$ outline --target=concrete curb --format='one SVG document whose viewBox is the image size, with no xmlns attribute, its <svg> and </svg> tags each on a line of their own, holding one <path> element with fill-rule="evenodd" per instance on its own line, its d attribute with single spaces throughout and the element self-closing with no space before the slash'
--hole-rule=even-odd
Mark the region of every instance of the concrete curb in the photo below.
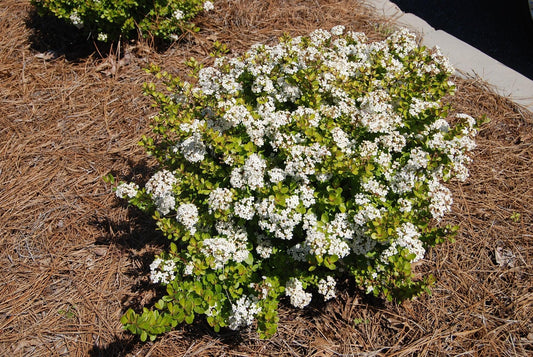
<svg viewBox="0 0 533 357">
<path fill-rule="evenodd" d="M 377 14 L 390 19 L 395 24 L 409 29 L 420 35 L 422 44 L 428 47 L 438 46 L 443 54 L 447 56 L 452 64 L 456 69 L 457 74 L 464 77 L 478 77 L 489 83 L 496 93 L 511 100 L 533 112 L 533 81 L 512 69 L 506 66 L 472 46 L 441 30 L 436 30 L 422 19 L 410 13 L 404 13 L 398 6 L 387 0 L 364 0 L 369 6 L 375 9 Z"/>
</svg>

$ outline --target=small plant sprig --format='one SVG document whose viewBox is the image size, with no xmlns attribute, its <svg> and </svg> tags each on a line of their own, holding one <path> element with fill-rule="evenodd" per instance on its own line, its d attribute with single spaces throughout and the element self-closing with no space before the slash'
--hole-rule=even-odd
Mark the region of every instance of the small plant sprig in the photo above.
<svg viewBox="0 0 533 357">
<path fill-rule="evenodd" d="M 236 330 L 255 323 L 262 338 L 274 335 L 278 322 L 277 306 L 284 297 L 298 309 L 307 306 L 315 293 L 327 300 L 335 297 L 338 278 L 349 275 L 368 293 L 391 300 L 411 298 L 429 290 L 433 277 L 413 279 L 412 263 L 422 260 L 427 249 L 445 241 L 456 229 L 438 224 L 451 207 L 453 195 L 443 183 L 453 178 L 465 181 L 477 123 L 470 115 L 458 114 L 451 125 L 447 120 L 449 107 L 443 104 L 443 97 L 455 92 L 450 77 L 454 70 L 438 49 L 418 48 L 414 35 L 402 29 L 381 42 L 368 42 L 364 34 L 347 31 L 340 25 L 330 30 L 316 30 L 308 36 L 291 38 L 285 35 L 276 46 L 256 45 L 239 58 L 218 57 L 212 67 L 203 67 L 191 60 L 193 83 L 174 77 L 154 66 L 151 70 L 167 89 L 160 92 L 152 82 L 144 87 L 159 108 L 159 114 L 153 118 L 154 137 L 143 137 L 142 144 L 159 162 L 160 168 L 142 188 L 134 183 L 119 183 L 115 194 L 154 217 L 158 227 L 170 241 L 170 250 L 158 255 L 151 266 L 151 281 L 166 286 L 166 293 L 154 307 L 139 314 L 129 309 L 121 320 L 127 330 L 151 340 L 182 322 L 192 323 L 199 314 L 217 331 L 223 326 Z"/>
<path fill-rule="evenodd" d="M 80 29 L 84 30 L 96 40 L 104 42 L 112 42 L 120 38 L 127 39 L 136 37 L 138 33 L 145 37 L 154 37 L 166 40 L 177 39 L 182 32 L 198 30 L 192 21 L 199 12 L 212 10 L 214 6 L 212 1 L 200 0 L 91 0 L 30 0 L 41 15 L 50 14 L 58 18 L 63 19 Z"/>
</svg>

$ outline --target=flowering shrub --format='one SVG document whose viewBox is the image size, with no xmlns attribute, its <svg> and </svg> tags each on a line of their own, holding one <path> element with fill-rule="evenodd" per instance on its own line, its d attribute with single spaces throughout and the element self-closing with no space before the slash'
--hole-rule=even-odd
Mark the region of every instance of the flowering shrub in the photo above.
<svg viewBox="0 0 533 357">
<path fill-rule="evenodd" d="M 202 11 L 208 11 L 213 9 L 213 2 L 204 0 L 88 0 L 31 0 L 41 14 L 51 14 L 58 18 L 63 19 L 71 23 L 79 29 L 84 29 L 97 40 L 105 42 L 115 40 L 120 37 L 129 38 L 136 35 L 138 30 L 143 36 L 152 36 L 164 39 L 177 39 L 178 35 L 187 29 L 194 30 L 195 26 L 189 21 Z"/>
<path fill-rule="evenodd" d="M 152 282 L 166 284 L 166 295 L 139 315 L 130 309 L 121 319 L 130 332 L 152 339 L 184 321 L 190 323 L 202 313 L 217 332 L 223 326 L 238 330 L 257 321 L 257 329 L 264 338 L 276 332 L 278 302 L 286 296 L 294 307 L 304 308 L 316 293 L 327 300 L 335 297 L 338 278 L 348 274 L 368 293 L 392 299 L 410 298 L 427 290 L 432 278 L 414 279 L 410 264 L 423 259 L 426 249 L 444 241 L 454 229 L 438 223 L 451 206 L 453 196 L 442 183 L 452 178 L 467 179 L 468 152 L 473 148 L 477 124 L 469 115 L 457 114 L 451 124 L 446 120 L 448 109 L 441 99 L 455 90 L 449 78 L 454 70 L 437 49 L 418 48 L 414 36 L 402 29 L 383 41 L 369 43 L 362 33 L 347 32 L 339 25 L 329 31 L 317 30 L 306 37 L 282 38 L 277 46 L 255 45 L 240 58 L 217 57 L 212 67 L 202 67 L 191 60 L 193 84 L 152 67 L 152 71 L 164 83 L 169 93 L 158 91 L 152 82 L 144 88 L 161 110 L 153 119 L 154 138 L 143 138 L 142 143 L 162 166 L 141 189 L 134 183 L 119 183 L 115 194 L 152 215 L 160 229 L 171 242 L 169 251 L 161 253 L 151 266 Z"/>
</svg>

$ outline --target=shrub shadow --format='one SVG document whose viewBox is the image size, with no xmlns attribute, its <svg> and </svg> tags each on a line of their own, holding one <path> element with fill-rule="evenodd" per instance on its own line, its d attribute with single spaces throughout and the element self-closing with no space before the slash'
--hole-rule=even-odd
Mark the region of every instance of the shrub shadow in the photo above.
<svg viewBox="0 0 533 357">
<path fill-rule="evenodd" d="M 36 9 L 32 9 L 26 21 L 26 26 L 33 31 L 30 37 L 30 48 L 35 51 L 42 53 L 47 53 L 51 59 L 64 56 L 69 61 L 77 61 L 88 57 L 99 51 L 105 52 L 105 48 L 96 48 L 95 43 L 91 41 L 83 31 L 68 23 L 51 15 L 40 16 Z"/>
<path fill-rule="evenodd" d="M 31 30 L 31 34 L 29 38 L 31 49 L 37 52 L 42 53 L 49 59 L 53 59 L 63 57 L 67 60 L 75 62 L 83 60 L 91 56 L 95 56 L 98 58 L 105 58 L 116 53 L 125 53 L 124 48 L 125 45 L 134 45 L 140 42 L 144 43 L 156 53 L 163 53 L 169 49 L 175 42 L 154 38 L 142 39 L 135 39 L 124 41 L 118 43 L 107 43 L 95 41 L 91 35 L 82 29 L 79 29 L 64 19 L 60 19 L 52 15 L 39 15 L 36 9 L 31 9 L 26 20 L 26 26 Z M 185 43 L 191 40 L 190 36 L 184 36 L 179 43 Z M 122 47 L 119 51 L 116 47 Z"/>
</svg>

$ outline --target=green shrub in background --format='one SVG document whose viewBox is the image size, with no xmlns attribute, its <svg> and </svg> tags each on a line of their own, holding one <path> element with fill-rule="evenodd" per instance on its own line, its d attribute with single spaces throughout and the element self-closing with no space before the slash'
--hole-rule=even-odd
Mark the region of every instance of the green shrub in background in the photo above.
<svg viewBox="0 0 533 357">
<path fill-rule="evenodd" d="M 195 26 L 191 21 L 199 12 L 213 10 L 213 2 L 204 0 L 31 0 L 31 4 L 35 5 L 41 15 L 50 14 L 71 23 L 78 28 L 82 29 L 95 39 L 103 42 L 114 41 L 120 38 L 135 38 L 139 33 L 144 37 L 151 36 L 167 40 L 176 39 L 184 30 L 196 30 Z"/>
<path fill-rule="evenodd" d="M 454 92 L 454 84 L 449 79 L 453 69 L 437 49 L 418 48 L 414 36 L 403 29 L 381 42 L 368 42 L 362 33 L 347 32 L 339 25 L 330 31 L 317 30 L 305 37 L 283 37 L 277 46 L 256 45 L 240 58 L 217 57 L 213 66 L 203 68 L 191 59 L 193 84 L 155 68 L 151 69 L 167 89 L 161 92 L 153 82 L 145 86 L 145 92 L 152 97 L 161 112 L 153 118 L 153 137 L 143 139 L 142 144 L 160 163 L 160 168 L 143 187 L 122 181 L 116 188 L 116 195 L 153 216 L 159 228 L 171 242 L 169 251 L 160 253 L 151 266 L 151 281 L 166 286 L 166 294 L 153 307 L 139 314 L 130 309 L 122 318 L 123 326 L 146 341 L 184 322 L 191 323 L 201 314 L 216 331 L 225 326 L 237 330 L 255 322 L 262 337 L 271 336 L 277 329 L 279 299 L 287 299 L 294 307 L 305 308 L 315 293 L 327 300 L 334 297 L 338 280 L 350 275 L 365 292 L 392 300 L 410 298 L 428 290 L 432 276 L 414 280 L 411 263 L 423 260 L 427 249 L 446 240 L 455 229 L 438 224 L 452 204 L 451 192 L 442 183 L 453 178 L 467 179 L 468 152 L 473 148 L 477 122 L 464 113 L 447 122 L 448 110 L 441 98 Z"/>
</svg>

